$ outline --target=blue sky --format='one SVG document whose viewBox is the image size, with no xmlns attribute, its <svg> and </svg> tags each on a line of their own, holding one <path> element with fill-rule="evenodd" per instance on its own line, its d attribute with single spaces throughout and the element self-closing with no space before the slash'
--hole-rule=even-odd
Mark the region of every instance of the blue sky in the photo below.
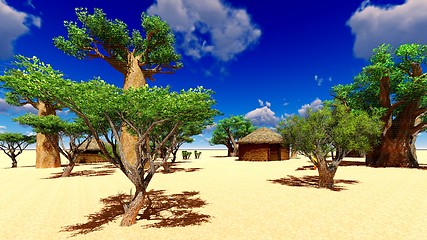
<svg viewBox="0 0 427 240">
<path fill-rule="evenodd" d="M 382 43 L 389 43 L 395 46 L 406 42 L 427 43 L 427 1 L 423 0 L 323 0 L 291 1 L 273 0 L 263 2 L 251 0 L 123 0 L 119 2 L 110 0 L 89 0 L 55 1 L 28 0 L 24 1 L 0 0 L 0 69 L 7 67 L 12 60 L 13 53 L 28 56 L 37 56 L 43 61 L 64 72 L 67 77 L 76 80 L 87 80 L 99 75 L 107 82 L 122 86 L 124 77 L 101 60 L 78 60 L 65 54 L 53 46 L 52 37 L 66 35 L 63 20 L 76 20 L 74 7 L 86 7 L 91 11 L 95 8 L 102 8 L 109 18 L 123 20 L 130 29 L 140 29 L 140 16 L 142 12 L 159 15 L 171 25 L 177 37 L 176 49 L 183 57 L 184 68 L 172 75 L 155 75 L 156 80 L 148 84 L 162 86 L 170 85 L 175 91 L 200 85 L 215 90 L 216 107 L 227 117 L 234 115 L 245 115 L 257 125 L 274 126 L 285 114 L 302 114 L 307 108 L 319 106 L 323 101 L 331 99 L 330 90 L 333 85 L 350 83 L 367 62 L 373 48 Z M 10 118 L 31 111 L 31 107 L 19 108 L 8 106 L 0 95 L 0 130 L 5 131 L 31 132 L 31 128 L 23 127 L 11 122 Z M 195 137 L 195 142 L 185 147 L 209 147 L 210 130 L 206 130 L 202 135 Z M 417 148 L 427 148 L 427 134 L 422 134 L 417 141 Z"/>
</svg>

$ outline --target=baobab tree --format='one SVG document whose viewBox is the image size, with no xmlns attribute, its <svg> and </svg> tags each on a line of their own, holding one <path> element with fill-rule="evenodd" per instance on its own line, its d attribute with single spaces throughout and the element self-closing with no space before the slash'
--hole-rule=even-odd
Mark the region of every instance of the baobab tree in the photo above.
<svg viewBox="0 0 427 240">
<path fill-rule="evenodd" d="M 38 81 L 51 82 L 61 79 L 63 75 L 58 71 L 53 69 L 49 64 L 45 64 L 35 57 L 30 58 L 19 55 L 15 56 L 16 60 L 13 64 L 14 67 L 7 70 L 2 77 L 0 75 L 0 82 L 4 83 L 0 86 L 7 91 L 5 95 L 7 103 L 17 106 L 22 106 L 29 104 L 38 110 L 38 116 L 56 115 L 56 110 L 61 109 L 52 99 L 45 95 L 37 95 Z M 36 168 L 52 168 L 61 166 L 59 149 L 57 147 L 58 137 L 56 133 L 51 133 L 49 137 L 41 133 L 37 133 L 36 138 Z"/>
<path fill-rule="evenodd" d="M 427 54 L 427 45 L 413 44 L 405 44 L 394 49 L 389 45 L 382 45 L 375 49 L 373 55 L 370 60 L 371 64 L 363 68 L 362 72 L 356 76 L 353 83 L 346 85 L 338 85 L 333 88 L 333 96 L 352 109 L 361 109 L 374 114 L 380 113 L 382 122 L 384 123 L 380 142 L 374 146 L 373 150 L 366 155 L 366 165 L 376 167 L 419 167 L 416 154 L 415 143 L 418 134 L 427 128 L 426 114 L 427 110 L 427 77 L 422 68 L 426 66 Z"/>
<path fill-rule="evenodd" d="M 152 16 L 142 13 L 141 20 L 142 33 L 135 29 L 130 32 L 127 26 L 123 21 L 116 19 L 112 20 L 107 18 L 102 9 L 95 9 L 91 15 L 86 8 L 76 8 L 76 13 L 78 22 L 66 21 L 64 23 L 68 33 L 68 40 L 62 36 L 54 37 L 54 45 L 65 53 L 79 59 L 92 58 L 99 58 L 105 61 L 116 70 L 124 75 L 124 89 L 135 88 L 147 85 L 146 79 L 154 80 L 153 75 L 158 74 L 172 74 L 183 66 L 180 61 L 181 55 L 176 53 L 174 48 L 175 38 L 170 26 L 158 16 Z M 135 159 L 133 148 L 135 147 L 136 139 L 124 129 L 122 136 L 126 155 L 130 154 L 128 159 Z"/>
</svg>

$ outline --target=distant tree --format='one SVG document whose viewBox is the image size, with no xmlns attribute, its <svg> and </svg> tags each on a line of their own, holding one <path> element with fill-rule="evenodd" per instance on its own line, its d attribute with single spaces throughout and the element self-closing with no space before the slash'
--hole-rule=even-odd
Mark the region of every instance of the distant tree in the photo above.
<svg viewBox="0 0 427 240">
<path fill-rule="evenodd" d="M 239 139 L 247 135 L 252 132 L 256 129 L 251 122 L 251 121 L 243 116 L 231 116 L 233 117 L 226 118 L 219 121 L 215 129 L 212 134 L 212 137 L 209 144 L 215 145 L 213 144 L 225 145 L 228 150 L 228 156 L 237 156 L 238 152 L 238 145 L 237 143 Z"/>
<path fill-rule="evenodd" d="M 5 154 L 11 158 L 12 162 L 12 168 L 16 168 L 17 166 L 17 156 L 21 154 L 27 147 L 27 146 L 36 142 L 36 137 L 34 136 L 29 136 L 19 133 L 0 133 L 0 148 Z"/>
<path fill-rule="evenodd" d="M 318 169 L 319 179 L 318 186 L 321 188 L 333 188 L 333 180 L 339 164 L 343 159 L 351 150 L 362 151 L 368 151 L 379 137 L 381 130 L 381 124 L 379 119 L 371 118 L 366 112 L 358 110 L 350 110 L 341 104 L 326 104 L 323 108 L 317 111 L 310 111 L 306 117 L 293 115 L 286 118 L 279 123 L 278 130 L 284 138 L 285 144 L 292 144 L 293 148 L 309 158 Z M 329 160 L 327 158 L 329 154 L 333 157 Z"/>
<path fill-rule="evenodd" d="M 356 76 L 352 84 L 334 86 L 332 95 L 352 109 L 362 109 L 373 114 L 381 113 L 381 120 L 384 124 L 382 131 L 381 140 L 367 155 L 366 160 L 367 165 L 375 167 L 418 167 L 415 145 L 418 134 L 427 128 L 427 75 L 422 71 L 422 67 L 426 65 L 427 55 L 427 45 L 411 44 L 405 44 L 394 49 L 389 45 L 382 45 L 374 50 L 374 55 L 370 58 L 371 64 L 363 68 L 362 72 Z"/>
<path fill-rule="evenodd" d="M 172 148 L 170 148 L 164 157 L 158 163 L 156 154 L 175 133 L 182 124 L 189 119 L 194 118 L 199 119 L 199 113 L 206 117 L 207 109 L 211 108 L 215 102 L 211 97 L 213 91 L 197 88 L 179 92 L 170 92 L 169 88 L 131 88 L 127 90 L 123 90 L 99 80 L 77 83 L 69 81 L 59 88 L 44 84 L 40 84 L 39 91 L 48 94 L 63 106 L 74 112 L 85 122 L 99 146 L 104 156 L 118 167 L 132 182 L 135 186 L 135 195 L 131 202 L 124 206 L 125 211 L 121 223 L 122 227 L 134 224 L 139 211 L 143 206 L 146 190 L 157 169 L 163 165 L 170 155 Z M 136 159 L 131 162 L 124 153 L 124 143 L 121 137 L 123 124 L 136 137 L 137 143 L 134 148 Z M 165 123 L 172 124 L 173 128 L 168 128 L 169 133 L 161 142 L 147 141 L 147 136 L 154 133 L 153 129 Z M 109 151 L 101 139 L 111 137 L 116 141 L 117 147 Z M 112 135 L 99 135 L 105 131 L 105 124 L 99 122 L 108 122 Z M 218 111 L 211 111 L 212 115 Z"/>
<path fill-rule="evenodd" d="M 112 20 L 107 18 L 102 9 L 95 8 L 93 14 L 89 14 L 87 8 L 75 8 L 78 22 L 66 21 L 64 23 L 68 33 L 68 40 L 62 36 L 54 37 L 54 45 L 63 52 L 79 59 L 90 58 L 99 58 L 105 61 L 116 70 L 124 75 L 124 89 L 135 88 L 146 85 L 146 79 L 154 80 L 153 75 L 158 74 L 172 74 L 183 66 L 180 61 L 181 55 L 177 54 L 174 47 L 175 41 L 174 35 L 169 25 L 158 16 L 152 16 L 142 13 L 141 20 L 142 33 L 135 29 L 130 32 L 127 26 L 123 21 L 116 19 Z M 124 143 L 125 153 L 130 160 L 135 158 L 133 150 L 137 140 L 124 129 L 122 136 Z"/>
<path fill-rule="evenodd" d="M 45 95 L 38 95 L 37 89 L 39 81 L 52 84 L 62 78 L 62 73 L 53 69 L 49 64 L 45 64 L 35 57 L 29 58 L 20 55 L 16 55 L 16 62 L 13 63 L 14 67 L 7 70 L 2 77 L 0 75 L 0 82 L 4 83 L 0 86 L 8 91 L 5 93 L 7 103 L 17 106 L 21 106 L 29 104 L 38 110 L 38 115 L 41 116 L 56 115 L 56 111 L 61 108 L 51 99 Z M 57 145 L 48 140 L 49 138 L 56 142 L 58 141 L 56 133 L 51 133 L 51 136 L 47 136 L 41 133 L 37 133 L 36 156 L 36 168 L 48 168 L 59 167 L 61 166 L 59 150 L 58 151 Z"/>
<path fill-rule="evenodd" d="M 81 119 L 77 118 L 76 120 L 71 122 L 62 120 L 60 117 L 52 115 L 46 116 L 38 116 L 30 113 L 13 119 L 21 124 L 29 125 L 32 126 L 34 131 L 44 134 L 48 137 L 52 144 L 58 144 L 58 141 L 49 137 L 56 133 L 59 137 L 59 145 L 57 146 L 60 152 L 69 162 L 68 166 L 65 168 L 61 177 L 69 177 L 75 165 L 75 162 L 78 156 L 87 149 L 91 135 L 89 130 L 85 123 Z M 68 141 L 68 146 L 64 145 L 66 140 Z"/>
</svg>

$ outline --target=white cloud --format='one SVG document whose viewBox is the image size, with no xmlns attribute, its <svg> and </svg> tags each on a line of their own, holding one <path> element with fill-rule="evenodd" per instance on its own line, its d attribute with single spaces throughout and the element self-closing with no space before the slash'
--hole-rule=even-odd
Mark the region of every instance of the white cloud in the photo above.
<svg viewBox="0 0 427 240">
<path fill-rule="evenodd" d="M 418 43 L 423 44 L 427 43 L 426 34 L 427 36 L 427 13 L 427 0 L 407 0 L 404 4 L 395 6 L 374 6 L 368 1 L 364 1 L 360 7 L 347 22 L 356 38 L 353 49 L 356 57 L 367 59 L 372 55 L 372 50 L 383 43 L 390 44 L 395 47 L 404 43 Z"/>
<path fill-rule="evenodd" d="M 16 106 L 10 105 L 5 101 L 5 99 L 0 98 L 0 114 L 4 115 L 8 115 L 15 114 L 22 112 L 26 112 L 24 113 L 30 112 L 34 114 L 37 114 L 38 111 L 32 106 L 30 104 L 26 104 L 26 105 L 20 107 Z"/>
<path fill-rule="evenodd" d="M 258 99 L 258 101 L 261 107 L 264 106 L 264 102 L 260 99 Z"/>
<path fill-rule="evenodd" d="M 159 15 L 169 23 L 177 35 L 178 43 L 187 55 L 197 59 L 210 55 L 223 61 L 228 61 L 234 59 L 237 54 L 241 53 L 251 46 L 258 42 L 261 35 L 261 30 L 252 22 L 249 14 L 243 9 L 237 9 L 225 4 L 220 0 L 211 0 L 207 1 L 193 0 L 157 0 L 157 2 L 148 8 L 147 12 L 151 15 Z"/>
<path fill-rule="evenodd" d="M 26 6 L 27 5 L 33 8 L 34 10 L 35 8 L 35 7 L 32 2 L 32 0 L 27 0 L 26 2 Z"/>
<path fill-rule="evenodd" d="M 275 113 L 267 106 L 265 106 L 261 108 L 256 108 L 256 109 L 249 112 L 244 116 L 251 121 L 254 125 L 259 126 L 275 127 L 278 123 L 280 119 L 276 116 L 275 117 Z"/>
<path fill-rule="evenodd" d="M 34 25 L 39 28 L 41 27 L 41 18 L 22 12 L 16 10 L 9 6 L 4 0 L 0 0 L 0 49 L 0 59 L 6 59 L 12 56 L 14 52 L 13 42 L 21 36 L 29 32 L 29 25 Z M 28 2 L 31 3 L 31 1 Z"/>
<path fill-rule="evenodd" d="M 321 85 L 323 81 L 323 78 L 322 78 L 317 75 L 316 76 L 315 74 L 314 79 L 317 83 L 318 86 L 322 86 Z"/>
<path fill-rule="evenodd" d="M 206 126 L 206 127 L 203 131 L 204 133 L 208 133 L 211 132 L 216 128 L 217 124 L 215 123 L 214 123 L 211 125 Z"/>
<path fill-rule="evenodd" d="M 322 102 L 319 98 L 316 98 L 314 101 L 309 104 L 306 104 L 301 107 L 298 111 L 299 115 L 305 117 L 306 117 L 309 110 L 310 109 L 314 111 L 316 111 L 323 107 Z"/>
</svg>

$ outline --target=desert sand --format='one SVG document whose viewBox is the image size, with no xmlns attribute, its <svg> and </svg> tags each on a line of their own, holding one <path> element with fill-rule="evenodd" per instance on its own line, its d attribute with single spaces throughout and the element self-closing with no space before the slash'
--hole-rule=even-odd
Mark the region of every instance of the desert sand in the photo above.
<svg viewBox="0 0 427 240">
<path fill-rule="evenodd" d="M 150 185 L 151 207 L 140 213 L 138 223 L 130 227 L 120 227 L 122 208 L 121 203 L 132 190 L 132 184 L 118 169 L 112 168 L 110 164 L 92 164 L 75 166 L 74 176 L 67 178 L 53 178 L 63 169 L 35 169 L 35 151 L 28 150 L 18 157 L 18 168 L 11 170 L 11 160 L 4 154 L 0 154 L 0 239 L 77 239 L 277 239 L 427 239 L 426 221 L 427 217 L 427 151 L 418 151 L 419 160 L 424 169 L 368 168 L 363 165 L 363 159 L 349 158 L 339 167 L 335 178 L 337 187 L 335 191 L 315 188 L 317 171 L 311 169 L 312 164 L 302 156 L 292 160 L 273 162 L 242 162 L 226 156 L 226 150 L 202 150 L 201 159 L 182 160 L 179 154 L 178 163 L 173 167 L 174 173 L 166 174 L 160 172 L 155 175 Z"/>
</svg>

